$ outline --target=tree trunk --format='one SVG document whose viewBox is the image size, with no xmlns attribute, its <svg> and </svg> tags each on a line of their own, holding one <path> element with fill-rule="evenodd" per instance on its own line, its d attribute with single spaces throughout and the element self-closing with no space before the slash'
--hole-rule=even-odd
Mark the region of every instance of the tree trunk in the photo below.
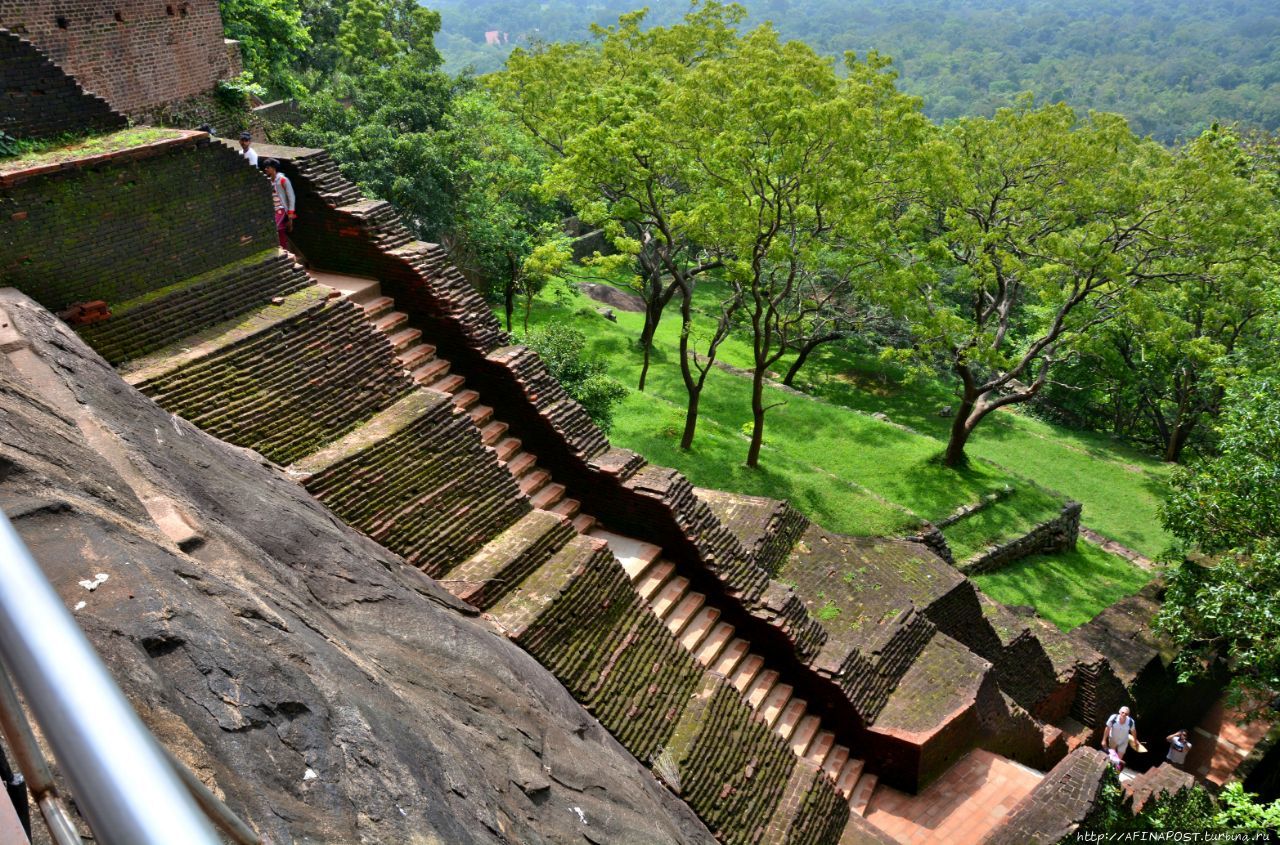
<svg viewBox="0 0 1280 845">
<path fill-rule="evenodd" d="M 690 450 L 695 436 L 697 423 L 701 389 L 700 387 L 689 393 L 684 429 L 679 448 L 686 451 Z"/>
<path fill-rule="evenodd" d="M 682 294 L 681 313 L 681 331 L 679 345 L 679 352 L 681 373 L 687 394 L 687 405 L 685 425 L 679 448 L 686 451 L 690 449 L 696 432 L 697 418 L 701 389 L 704 382 L 694 378 L 689 357 L 689 337 L 691 330 L 691 297 L 686 289 Z"/>
<path fill-rule="evenodd" d="M 953 421 L 950 436 L 943 461 L 944 466 L 951 468 L 960 468 L 967 465 L 967 458 L 965 448 L 968 439 L 977 423 L 977 419 L 971 419 L 975 403 L 975 398 L 966 396 L 962 401 Z"/>
<path fill-rule="evenodd" d="M 783 378 L 782 383 L 789 387 L 793 386 L 793 381 L 811 353 L 822 341 L 815 341 L 804 344 L 801 348 L 799 354 Z"/>
<path fill-rule="evenodd" d="M 643 359 L 642 368 L 637 389 L 641 392 L 645 390 L 647 375 L 649 369 L 653 340 L 661 314 L 661 304 L 655 300 L 647 303 L 645 321 L 640 338 L 640 344 L 642 349 Z"/>
<path fill-rule="evenodd" d="M 753 427 L 746 465 L 753 468 L 758 466 L 759 456 L 762 445 L 765 421 L 765 410 L 763 404 L 763 392 L 764 368 L 757 367 L 753 374 L 752 397 Z"/>
<path fill-rule="evenodd" d="M 1162 461 L 1168 463 L 1178 463 L 1182 452 L 1194 428 L 1194 421 L 1186 423 L 1180 420 L 1174 427 L 1168 440 Z"/>
<path fill-rule="evenodd" d="M 511 333 L 513 329 L 513 316 L 515 305 L 515 288 L 514 281 L 509 281 L 506 286 L 504 294 L 504 304 L 506 328 L 507 332 Z"/>
</svg>

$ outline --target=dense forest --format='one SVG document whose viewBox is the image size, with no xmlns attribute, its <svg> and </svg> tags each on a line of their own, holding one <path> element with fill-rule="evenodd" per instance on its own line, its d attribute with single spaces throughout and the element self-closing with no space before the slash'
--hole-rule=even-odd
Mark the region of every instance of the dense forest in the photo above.
<svg viewBox="0 0 1280 845">
<path fill-rule="evenodd" d="M 991 114 L 1023 92 L 1033 92 L 1039 100 L 1124 114 L 1137 132 L 1166 142 L 1195 136 L 1216 120 L 1267 129 L 1280 127 L 1280 6 L 1245 0 L 1060 0 L 742 0 L 754 21 L 772 20 L 782 36 L 803 40 L 822 54 L 877 51 L 893 58 L 902 90 L 922 98 L 925 114 L 936 120 Z M 511 48 L 541 41 L 582 40 L 593 23 L 608 24 L 635 7 L 649 6 L 651 23 L 668 24 L 678 20 L 688 6 L 675 0 L 597 0 L 588 4 L 565 0 L 531 3 L 508 0 L 433 0 L 428 4 L 441 12 L 442 30 L 438 43 L 448 69 L 490 72 L 500 68 Z M 505 45 L 486 45 L 485 32 L 505 33 Z"/>
</svg>

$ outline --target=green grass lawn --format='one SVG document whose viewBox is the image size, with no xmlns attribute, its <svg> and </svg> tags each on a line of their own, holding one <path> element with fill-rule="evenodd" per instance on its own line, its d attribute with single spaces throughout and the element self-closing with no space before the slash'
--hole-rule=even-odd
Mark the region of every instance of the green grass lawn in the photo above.
<svg viewBox="0 0 1280 845">
<path fill-rule="evenodd" d="M 986 418 L 968 443 L 969 455 L 989 460 L 1016 475 L 1030 478 L 1083 503 L 1083 524 L 1154 559 L 1168 546 L 1170 538 L 1161 528 L 1157 510 L 1171 467 L 1103 435 L 1056 426 L 1015 409 L 1005 409 Z M 871 357 L 858 355 L 832 346 L 815 353 L 797 380 L 797 385 L 814 395 L 851 409 L 885 413 L 891 418 L 937 440 L 940 449 L 948 434 L 949 421 L 937 415 L 939 409 L 956 403 L 950 386 L 934 380 L 904 381 L 898 369 Z"/>
<path fill-rule="evenodd" d="M 710 374 L 700 408 L 699 434 L 690 453 L 678 449 L 686 396 L 676 360 L 679 322 L 673 313 L 659 326 L 646 394 L 632 393 L 616 414 L 611 440 L 658 463 L 678 468 L 697 484 L 790 500 L 814 519 L 832 530 L 855 535 L 901 534 L 923 519 L 936 519 L 1009 484 L 1016 492 L 985 512 L 984 530 L 990 539 L 1013 538 L 1058 512 L 1061 497 L 980 459 L 963 472 L 946 469 L 936 460 L 942 448 L 935 440 L 830 403 L 769 388 L 765 403 L 783 403 L 769 412 L 760 469 L 745 468 L 750 417 L 750 382 L 744 377 L 716 369 Z M 590 352 L 607 360 L 611 375 L 634 388 L 642 364 L 635 342 L 643 322 L 641 314 L 617 312 L 617 324 L 599 317 L 591 300 L 562 293 L 545 295 L 533 310 L 530 327 L 566 320 L 587 333 Z M 737 367 L 749 363 L 750 351 L 740 337 L 733 337 L 722 346 L 721 359 Z"/>
<path fill-rule="evenodd" d="M 674 307 L 658 328 L 646 393 L 632 391 L 617 409 L 610 441 L 684 473 L 696 485 L 791 500 L 807 516 L 830 530 L 852 535 L 902 535 L 925 519 L 936 520 L 1007 486 L 1014 492 L 943 531 L 958 561 L 992 544 L 1016 537 L 1056 514 L 1067 496 L 1083 502 L 1086 525 L 1152 556 L 1166 544 L 1155 514 L 1166 467 L 1103 437 L 1062 429 L 1023 414 L 1002 412 L 984 422 L 970 443 L 971 466 L 958 472 L 940 465 L 948 424 L 937 409 L 955 402 L 948 386 L 937 380 L 905 381 L 897 370 L 874 359 L 831 346 L 815 354 L 797 382 L 807 396 L 767 388 L 765 404 L 782 403 L 768 413 L 760 468 L 745 467 L 751 416 L 749 378 L 717 368 L 711 372 L 702 398 L 697 439 L 689 453 L 678 448 L 687 398 L 677 365 L 679 318 Z M 1082 542 L 1075 552 L 1032 558 L 976 581 L 998 601 L 1031 605 L 1060 627 L 1069 628 L 1088 620 L 1105 606 L 1143 586 L 1150 576 L 1125 560 Z M 644 316 L 616 310 L 617 323 L 602 318 L 597 304 L 559 282 L 539 296 L 530 318 L 531 330 L 555 322 L 569 323 L 587 335 L 588 353 L 606 360 L 610 374 L 634 389 L 642 364 L 637 342 Z M 723 343 L 718 360 L 735 367 L 749 368 L 752 350 L 741 333 Z M 719 290 L 714 283 L 702 285 L 694 305 L 713 308 Z M 875 412 L 887 413 L 890 423 L 872 417 Z"/>
<path fill-rule="evenodd" d="M 1150 579 L 1151 575 L 1124 560 L 1081 540 L 1074 551 L 1026 558 L 996 572 L 971 576 L 978 587 L 990 597 L 1006 605 L 1027 605 L 1035 607 L 1040 615 L 1065 631 L 1089 621 L 1102 609 L 1120 599 L 1139 591 Z"/>
</svg>

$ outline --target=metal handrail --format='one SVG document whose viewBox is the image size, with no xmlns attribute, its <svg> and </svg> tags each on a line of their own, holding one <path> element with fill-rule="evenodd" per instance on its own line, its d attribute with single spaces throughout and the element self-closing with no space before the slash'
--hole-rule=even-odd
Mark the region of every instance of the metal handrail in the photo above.
<svg viewBox="0 0 1280 845">
<path fill-rule="evenodd" d="M 77 804 L 98 840 L 113 845 L 219 845 L 220 840 L 178 777 L 165 754 L 131 706 L 6 517 L 0 513 L 0 654 L 71 785 Z"/>
</svg>

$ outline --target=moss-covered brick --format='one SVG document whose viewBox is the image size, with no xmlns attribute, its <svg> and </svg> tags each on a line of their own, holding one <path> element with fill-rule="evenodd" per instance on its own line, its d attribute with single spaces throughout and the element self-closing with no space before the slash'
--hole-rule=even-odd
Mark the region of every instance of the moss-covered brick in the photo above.
<svg viewBox="0 0 1280 845">
<path fill-rule="evenodd" d="M 0 285 L 16 287 L 55 312 L 77 302 L 104 300 L 112 309 L 150 293 L 264 252 L 275 245 L 274 214 L 269 182 L 228 147 L 195 140 L 148 157 L 115 160 L 86 169 L 67 171 L 33 178 L 0 192 Z"/>
<path fill-rule="evenodd" d="M 53 138 L 69 132 L 105 131 L 122 127 L 127 123 L 124 116 L 114 112 L 103 98 L 86 93 L 76 81 L 55 64 L 34 44 L 10 32 L 0 30 L 0 65 L 3 69 L 4 85 L 0 89 L 0 131 L 20 139 L 36 139 Z"/>
<path fill-rule="evenodd" d="M 411 390 L 413 383 L 398 365 L 390 342 L 366 321 L 360 308 L 346 300 L 314 300 L 304 291 L 295 302 L 280 308 L 288 317 L 243 320 L 250 328 L 242 330 L 234 322 L 192 351 L 175 367 L 165 367 L 175 356 L 157 353 L 159 371 L 136 382 L 136 386 L 164 407 L 223 439 L 258 451 L 275 462 L 287 464 L 337 439 Z M 275 306 L 266 306 L 265 313 L 272 314 Z"/>
</svg>

